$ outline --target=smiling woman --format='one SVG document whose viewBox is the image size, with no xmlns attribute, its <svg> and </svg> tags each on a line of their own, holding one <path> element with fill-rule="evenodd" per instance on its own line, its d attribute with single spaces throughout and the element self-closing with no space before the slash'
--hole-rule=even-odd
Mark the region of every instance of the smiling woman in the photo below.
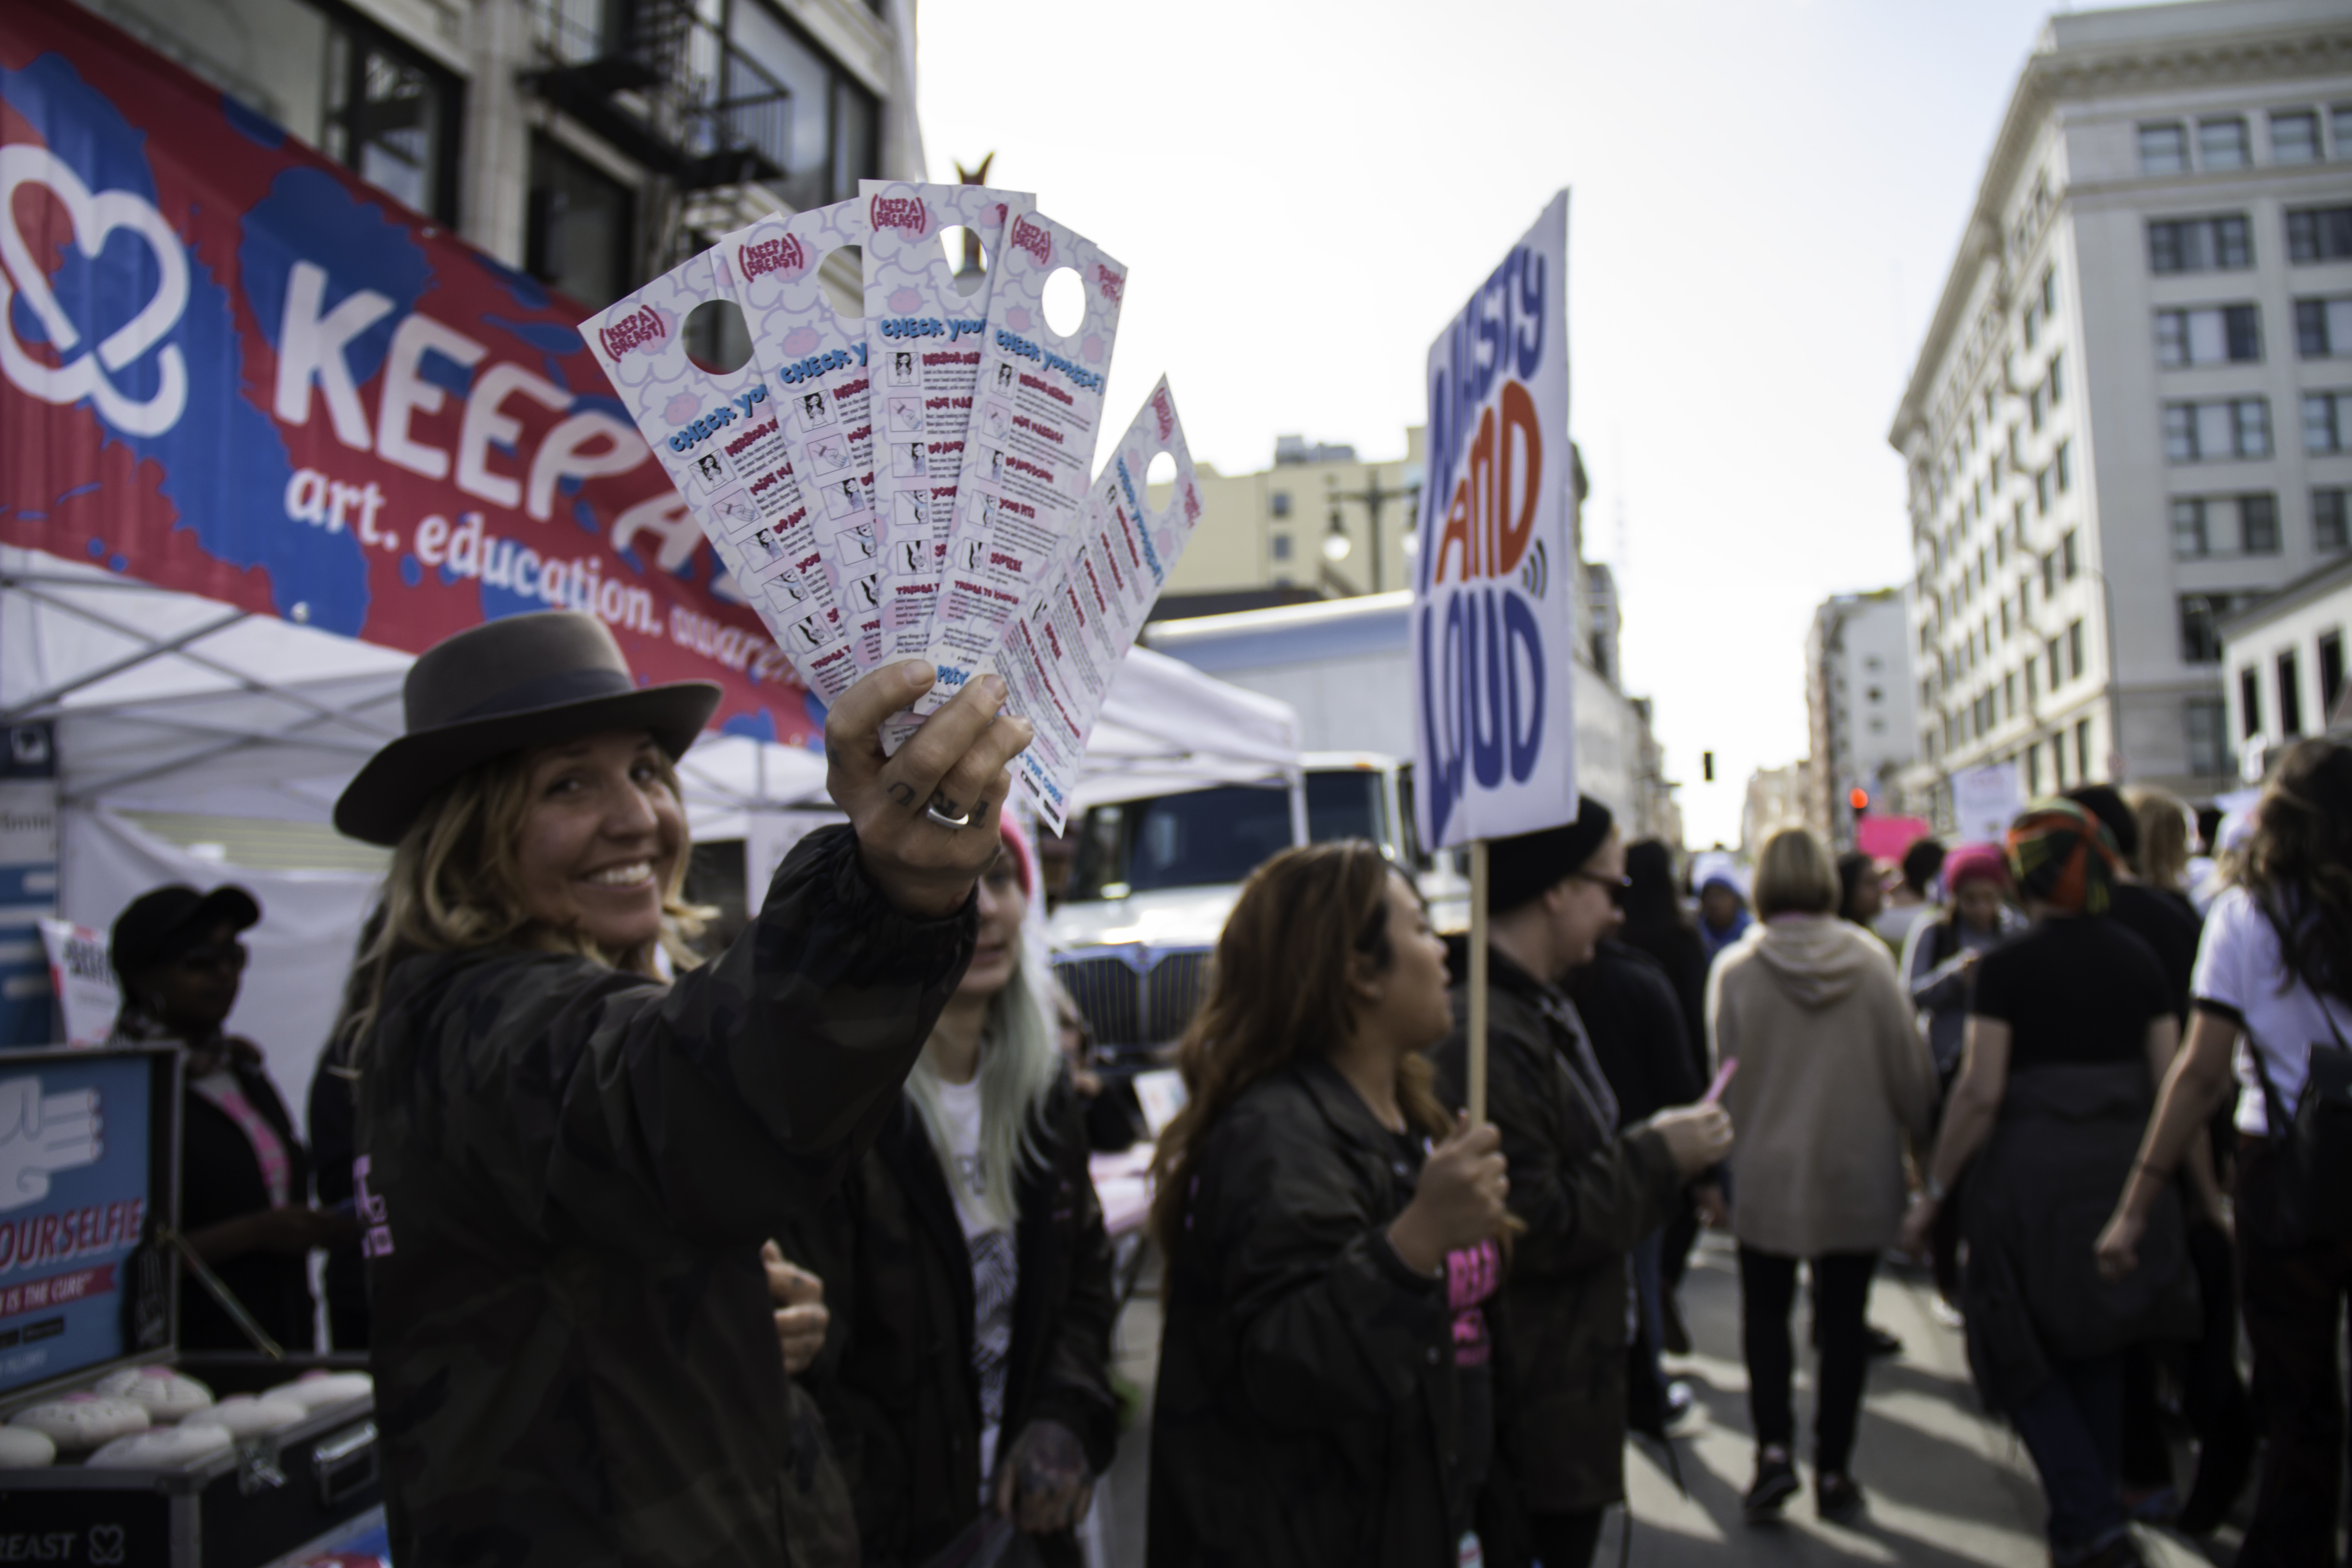
<svg viewBox="0 0 2352 1568">
<path fill-rule="evenodd" d="M 562 611 L 498 620 L 451 637 L 419 658 L 404 687 L 407 731 L 363 767 L 336 807 L 344 832 L 394 848 L 380 936 L 362 956 L 352 1060 L 357 1075 L 356 1205 L 365 1224 L 389 1520 L 402 1561 L 531 1564 L 591 1561 L 784 1561 L 786 1515 L 802 1516 L 786 1478 L 812 1473 L 812 1425 L 792 1419 L 760 1247 L 813 1205 L 871 1138 L 974 951 L 973 883 L 996 850 L 996 835 L 942 827 L 924 806 L 942 798 L 976 823 L 1000 806 L 1027 726 L 995 715 L 1002 682 L 974 682 L 886 760 L 878 726 L 934 679 L 919 663 L 877 670 L 843 694 L 828 719 L 829 789 L 853 825 L 812 836 L 780 869 L 756 921 L 725 952 L 699 967 L 683 942 L 698 922 L 678 896 L 688 848 L 674 765 L 717 706 L 718 689 L 698 683 L 639 688 L 599 620 Z"/>
</svg>

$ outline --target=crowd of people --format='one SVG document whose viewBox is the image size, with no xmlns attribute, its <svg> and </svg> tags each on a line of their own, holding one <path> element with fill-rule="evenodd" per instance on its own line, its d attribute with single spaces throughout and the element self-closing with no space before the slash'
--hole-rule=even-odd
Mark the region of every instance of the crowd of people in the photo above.
<svg viewBox="0 0 2352 1568">
<path fill-rule="evenodd" d="M 2352 749 L 2315 741 L 2292 749 L 2190 899 L 2190 817 L 2179 802 L 2094 786 L 2030 806 L 1999 844 L 1913 844 L 1892 868 L 1785 830 L 1741 867 L 1625 837 L 1589 797 L 1572 823 L 1492 846 L 1483 1005 L 1407 874 L 1370 843 L 1324 842 L 1275 855 L 1241 889 L 1177 1064 L 1189 1098 L 1156 1143 L 1150 1221 L 1165 1321 L 1150 1417 L 1148 1552 L 1153 1565 L 1455 1563 L 1583 1568 L 1623 1487 L 1627 1435 L 1673 1433 L 1691 1403 L 1664 1358 L 1691 1349 L 1675 1297 L 1702 1225 L 1735 1242 L 1755 1459 L 1746 1517 L 1768 1527 L 1803 1492 L 1793 1390 L 1800 1294 L 1816 1357 L 1811 1502 L 1832 1521 L 1868 1509 L 1855 1437 L 1873 1358 L 1902 1348 L 1868 1318 L 1873 1282 L 1890 1254 L 1932 1258 L 1984 1405 L 2015 1428 L 2043 1484 L 2054 1565 L 2136 1563 L 2133 1517 L 2213 1531 L 2261 1470 L 2242 1563 L 2335 1563 L 2346 1458 L 2341 1348 L 2352 1237 Z M 887 756 L 880 727 L 929 684 L 919 665 L 870 674 L 828 716 L 829 788 L 849 820 L 795 848 L 740 938 L 698 957 L 675 766 L 717 700 L 707 685 L 636 686 L 597 621 L 559 612 L 490 622 L 427 651 L 408 678 L 405 732 L 367 764 L 337 807 L 338 826 L 394 853 L 310 1103 L 310 1152 L 250 1044 L 223 1034 L 259 907 L 236 888 L 150 893 L 115 925 L 124 1037 L 185 1045 L 184 1230 L 220 1289 L 183 1291 L 184 1344 L 310 1343 L 309 1252 L 325 1247 L 333 1339 L 371 1349 L 395 1560 L 411 1563 L 1077 1562 L 1077 1528 L 1118 1441 L 1113 1251 L 1088 1170 L 1094 1082 L 1073 1070 L 1070 1011 L 1037 937 L 1038 857 L 1002 806 L 1026 726 L 998 714 L 1002 683 L 976 680 Z M 2190 1484 L 2178 1488 L 2162 1411 L 2174 1399 L 2195 1438 Z"/>
</svg>

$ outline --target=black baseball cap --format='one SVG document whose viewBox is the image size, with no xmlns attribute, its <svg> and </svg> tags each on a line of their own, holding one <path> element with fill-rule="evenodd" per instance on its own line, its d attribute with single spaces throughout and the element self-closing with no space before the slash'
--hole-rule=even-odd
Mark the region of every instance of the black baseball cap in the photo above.
<svg viewBox="0 0 2352 1568">
<path fill-rule="evenodd" d="M 261 910 L 253 896 L 241 887 L 227 883 L 204 894 L 184 884 L 171 884 L 150 890 L 126 907 L 110 928 L 110 957 L 117 974 L 127 977 L 151 970 L 200 944 L 223 923 L 240 932 L 260 922 Z"/>
</svg>

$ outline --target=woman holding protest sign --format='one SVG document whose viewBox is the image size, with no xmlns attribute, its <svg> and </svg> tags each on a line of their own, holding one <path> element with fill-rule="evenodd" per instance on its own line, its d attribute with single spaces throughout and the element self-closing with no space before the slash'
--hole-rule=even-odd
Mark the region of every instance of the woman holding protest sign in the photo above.
<svg viewBox="0 0 2352 1568">
<path fill-rule="evenodd" d="M 1251 875 L 1219 941 L 1212 991 L 1180 1050 L 1190 1099 L 1159 1144 L 1152 1228 L 1165 1258 L 1163 1336 L 1151 1441 L 1148 1560 L 1158 1568 L 1218 1563 L 1448 1565 L 1468 1521 L 1490 1422 L 1463 1413 L 1484 1391 L 1489 1342 L 1482 1309 L 1497 1284 L 1507 1183 L 1495 1130 L 1448 1118 L 1433 1093 L 1425 1049 L 1449 1029 L 1444 951 L 1412 886 L 1370 842 L 1340 841 L 1284 851 Z"/>
<path fill-rule="evenodd" d="M 851 824 L 810 836 L 783 864 L 752 926 L 719 957 L 665 985 L 657 956 L 694 918 L 678 899 L 688 841 L 673 765 L 716 708 L 717 689 L 697 682 L 638 689 L 608 631 L 592 616 L 561 612 L 508 617 L 458 634 L 422 655 L 405 680 L 406 733 L 376 753 L 337 804 L 342 831 L 394 848 L 357 1048 L 361 1210 L 369 1226 L 378 1406 L 394 1556 L 416 1563 L 783 1561 L 778 1479 L 792 1463 L 782 1360 L 759 1248 L 821 1194 L 871 1138 L 972 953 L 974 880 L 1000 847 L 992 825 L 1027 726 L 994 717 L 1002 683 L 975 681 L 886 759 L 878 728 L 931 683 L 919 661 L 877 669 L 843 695 L 827 718 L 828 788 Z"/>
<path fill-rule="evenodd" d="M 786 1227 L 782 1248 L 825 1279 L 831 1326 L 811 1377 L 854 1498 L 864 1561 L 870 1564 L 927 1563 L 989 1511 L 1033 1537 L 1045 1563 L 1077 1563 L 1076 1524 L 1113 1453 L 1117 1416 L 1109 1385 L 1110 1332 L 1116 1311 L 1110 1248 L 1089 1174 L 1085 1108 L 1062 1061 L 1051 972 L 1024 926 L 1035 876 L 1028 840 L 1006 817 L 1001 852 L 978 882 L 976 952 L 873 1145 L 822 1208 Z"/>
</svg>

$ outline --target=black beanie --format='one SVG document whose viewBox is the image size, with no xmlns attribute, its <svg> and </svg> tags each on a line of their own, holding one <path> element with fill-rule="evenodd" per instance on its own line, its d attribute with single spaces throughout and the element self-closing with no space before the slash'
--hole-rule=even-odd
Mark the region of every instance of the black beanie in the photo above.
<svg viewBox="0 0 2352 1568">
<path fill-rule="evenodd" d="M 1606 806 L 1588 795 L 1580 795 L 1580 813 L 1572 823 L 1491 842 L 1489 848 L 1489 912 L 1504 914 L 1534 901 L 1552 887 L 1582 868 L 1606 840 L 1612 827 L 1612 816 Z"/>
</svg>

